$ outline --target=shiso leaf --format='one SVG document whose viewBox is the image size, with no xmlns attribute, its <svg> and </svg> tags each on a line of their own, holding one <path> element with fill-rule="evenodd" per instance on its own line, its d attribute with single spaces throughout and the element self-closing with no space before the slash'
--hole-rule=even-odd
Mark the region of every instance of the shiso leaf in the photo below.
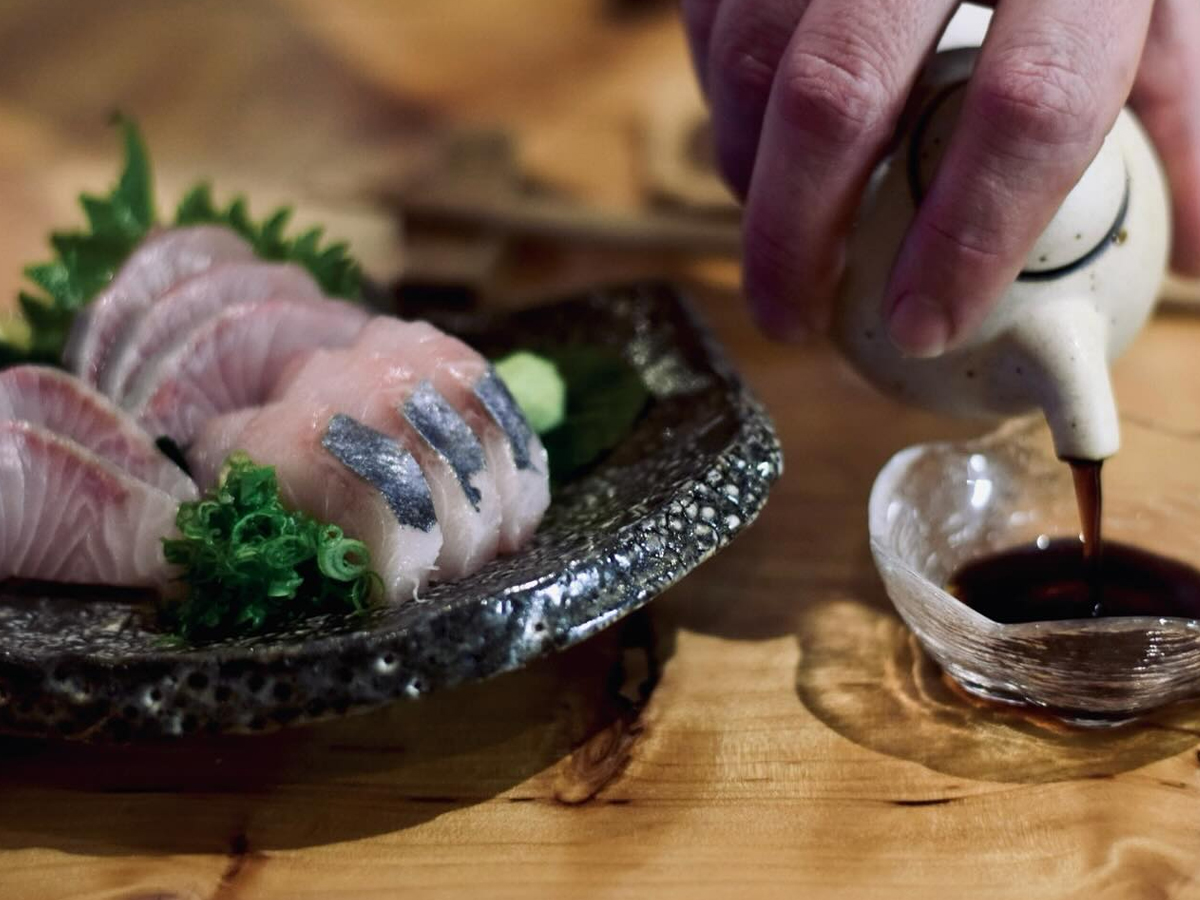
<svg viewBox="0 0 1200 900">
<path fill-rule="evenodd" d="M 18 300 L 29 325 L 29 339 L 22 344 L 6 341 L 0 348 L 0 364 L 29 361 L 58 363 L 74 314 L 110 281 L 118 267 L 153 225 L 153 193 L 148 160 L 136 125 L 130 120 L 117 118 L 124 137 L 125 164 L 117 182 L 107 196 L 83 195 L 80 202 L 90 227 L 89 231 L 53 233 L 49 239 L 57 258 L 26 267 L 25 276 L 42 291 L 38 294 L 21 292 Z"/>
<path fill-rule="evenodd" d="M 646 407 L 650 394 L 640 375 L 620 353 L 600 347 L 579 346 L 549 355 L 567 384 L 567 411 L 562 423 L 542 437 L 550 462 L 551 475 L 555 482 L 562 483 L 597 461 L 620 443 L 630 431 Z"/>
<path fill-rule="evenodd" d="M 155 208 L 151 167 L 149 156 L 139 130 L 133 120 L 117 117 L 123 128 L 125 165 L 111 199 L 115 217 L 124 225 L 125 237 L 139 240 L 153 227 L 155 220 Z"/>
<path fill-rule="evenodd" d="M 111 280 L 126 259 L 156 225 L 152 171 L 147 149 L 135 122 L 119 115 L 115 120 L 123 136 L 124 165 L 116 183 L 107 195 L 83 194 L 80 199 L 88 230 L 53 233 L 49 239 L 55 258 L 26 267 L 25 275 L 40 291 L 21 295 L 20 306 L 30 318 L 28 339 L 12 340 L 9 328 L 0 338 L 0 367 L 25 361 L 61 365 L 61 356 L 75 313 L 92 300 Z M 307 268 L 328 295 L 357 300 L 361 294 L 361 270 L 343 242 L 319 247 L 320 230 L 312 230 L 291 241 L 283 233 L 291 210 L 277 209 L 260 226 L 251 219 L 245 198 L 237 197 L 223 209 L 214 204 L 209 186 L 201 183 L 186 193 L 177 210 L 175 224 L 217 224 L 231 227 L 247 240 L 264 260 L 294 262 Z"/>
<path fill-rule="evenodd" d="M 218 483 L 199 500 L 180 504 L 176 522 L 180 537 L 163 539 L 166 560 L 179 568 L 184 597 L 165 608 L 166 623 L 176 637 L 191 642 L 249 635 L 278 628 L 313 614 L 357 612 L 367 608 L 382 582 L 370 568 L 370 552 L 363 542 L 346 537 L 338 526 L 319 522 L 306 514 L 285 508 L 280 499 L 274 467 L 258 465 L 244 454 L 234 453 L 227 461 Z"/>
<path fill-rule="evenodd" d="M 202 183 L 194 187 L 184 196 L 176 211 L 175 225 L 215 224 L 229 227 L 251 244 L 259 257 L 269 261 L 293 262 L 305 267 L 328 295 L 352 299 L 360 299 L 362 277 L 360 267 L 350 254 L 346 243 L 338 242 L 323 248 L 319 245 L 323 229 L 313 228 L 290 240 L 284 236 L 284 229 L 292 214 L 291 208 L 276 209 L 259 225 L 250 216 L 247 199 L 237 195 L 224 210 L 215 205 L 209 184 Z"/>
</svg>

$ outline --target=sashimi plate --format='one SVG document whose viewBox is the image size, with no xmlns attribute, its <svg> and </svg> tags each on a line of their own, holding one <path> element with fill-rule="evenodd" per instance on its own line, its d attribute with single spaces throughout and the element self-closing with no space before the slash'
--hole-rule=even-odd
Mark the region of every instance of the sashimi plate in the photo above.
<svg viewBox="0 0 1200 900">
<path fill-rule="evenodd" d="M 628 436 L 591 470 L 559 488 L 535 540 L 524 551 L 495 560 L 473 577 L 427 589 L 419 601 L 349 618 L 312 618 L 284 633 L 189 648 L 170 647 L 156 626 L 152 607 L 112 592 L 50 596 L 0 588 L 0 731 L 19 735 L 118 741 L 222 732 L 252 733 L 357 712 L 498 674 L 578 643 L 647 603 L 728 543 L 756 517 L 783 465 L 773 425 L 678 290 L 664 284 L 643 284 L 597 291 L 517 313 L 459 313 L 436 320 L 492 358 L 514 349 L 555 351 L 577 344 L 618 349 L 641 375 L 651 394 L 649 405 Z"/>
</svg>

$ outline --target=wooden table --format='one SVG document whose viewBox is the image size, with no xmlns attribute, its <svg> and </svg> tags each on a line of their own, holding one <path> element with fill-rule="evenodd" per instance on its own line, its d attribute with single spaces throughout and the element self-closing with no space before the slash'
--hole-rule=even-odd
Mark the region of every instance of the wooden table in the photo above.
<svg viewBox="0 0 1200 900">
<path fill-rule="evenodd" d="M 1200 897 L 1200 774 L 1197 755 L 1200 713 L 1177 709 L 1137 727 L 1109 733 L 1064 732 L 965 702 L 943 682 L 890 609 L 868 558 L 864 505 L 873 476 L 892 451 L 919 439 L 967 434 L 968 427 L 897 407 L 870 392 L 824 347 L 776 348 L 753 332 L 733 291 L 735 266 L 673 254 L 578 248 L 535 255 L 494 296 L 628 274 L 660 273 L 691 280 L 709 318 L 777 417 L 788 468 L 762 518 L 744 538 L 628 623 L 528 670 L 369 716 L 260 737 L 109 750 L 0 740 L 0 898 L 146 900 L 440 897 Z M 378 200 L 430 138 L 450 125 L 502 123 L 518 137 L 521 162 L 540 179 L 588 203 L 619 211 L 639 204 L 634 130 L 645 99 L 658 89 L 690 90 L 681 36 L 669 5 L 561 0 L 242 0 L 200 2 L 9 0 L 0 10 L 0 286 L 8 297 L 49 226 L 74 223 L 73 193 L 109 181 L 115 145 L 103 119 L 116 106 L 140 116 L 158 160 L 165 198 L 200 171 L 264 199 L 294 196 L 306 215 L 351 238 L 373 272 L 388 273 L 400 260 L 396 221 Z M 1119 398 L 1127 411 L 1183 427 L 1200 427 L 1200 322 L 1160 316 L 1118 369 Z"/>
</svg>

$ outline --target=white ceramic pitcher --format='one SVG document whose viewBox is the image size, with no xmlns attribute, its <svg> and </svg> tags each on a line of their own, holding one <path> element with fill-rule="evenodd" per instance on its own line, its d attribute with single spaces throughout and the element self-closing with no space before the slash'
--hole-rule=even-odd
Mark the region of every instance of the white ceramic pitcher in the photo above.
<svg viewBox="0 0 1200 900">
<path fill-rule="evenodd" d="M 906 134 L 873 177 L 848 249 L 848 265 L 834 319 L 834 336 L 849 360 L 880 389 L 909 402 L 953 415 L 982 418 L 1000 418 L 1040 408 L 1044 411 L 1060 457 L 1097 460 L 1113 455 L 1119 447 L 1119 429 L 1108 366 L 1141 329 L 1152 310 L 1166 270 L 1170 233 L 1167 187 L 1156 154 L 1133 114 L 1123 111 L 1098 154 L 1033 248 L 1021 274 L 968 342 L 936 359 L 905 358 L 888 340 L 881 303 L 892 262 L 955 125 L 977 50 L 967 49 L 940 53 L 932 61 L 915 96 L 923 98 Z"/>
</svg>

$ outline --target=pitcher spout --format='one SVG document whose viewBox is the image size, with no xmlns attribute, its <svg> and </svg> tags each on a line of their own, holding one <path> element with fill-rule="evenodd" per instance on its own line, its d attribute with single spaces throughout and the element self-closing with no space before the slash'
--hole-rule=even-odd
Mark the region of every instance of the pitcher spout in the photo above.
<svg viewBox="0 0 1200 900">
<path fill-rule="evenodd" d="M 1031 370 L 1026 376 L 1030 400 L 1042 409 L 1051 432 L 1057 455 L 1064 459 L 1097 461 L 1113 456 L 1120 447 L 1119 421 L 1107 360 L 1108 325 L 1094 305 L 1084 301 L 1066 298 L 1034 305 L 1010 334 Z"/>
</svg>

